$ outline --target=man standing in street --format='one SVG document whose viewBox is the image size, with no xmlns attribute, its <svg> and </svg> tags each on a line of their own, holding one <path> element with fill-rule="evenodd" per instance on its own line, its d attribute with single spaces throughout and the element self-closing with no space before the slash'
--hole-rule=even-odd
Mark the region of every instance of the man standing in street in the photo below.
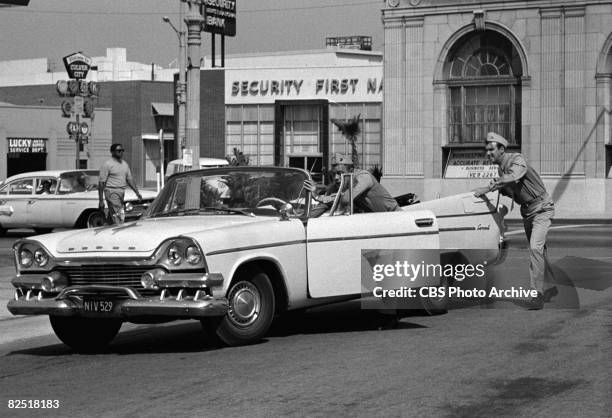
<svg viewBox="0 0 612 418">
<path fill-rule="evenodd" d="M 498 171 L 500 177 L 491 181 L 488 187 L 481 187 L 474 190 L 474 195 L 479 198 L 488 192 L 499 190 L 501 194 L 509 197 L 521 206 L 521 212 L 530 250 L 530 281 L 531 288 L 537 291 L 537 297 L 531 299 L 529 309 L 536 310 L 543 308 L 543 303 L 557 294 L 557 288 L 553 286 L 545 291 L 545 273 L 549 268 L 546 253 L 546 238 L 554 213 L 554 204 L 547 192 L 540 176 L 532 167 L 527 164 L 523 156 L 518 153 L 505 153 L 508 144 L 507 140 L 497 133 L 489 132 L 486 139 L 486 153 L 490 160 L 499 166 Z"/>
<path fill-rule="evenodd" d="M 115 224 L 123 223 L 125 217 L 124 206 L 124 196 L 126 187 L 129 186 L 135 193 L 140 201 L 142 197 L 137 188 L 133 180 L 129 165 L 122 159 L 124 151 L 122 144 L 114 143 L 110 149 L 112 157 L 103 164 L 100 170 L 99 177 L 99 207 L 103 212 L 104 208 L 104 201 L 105 199 L 108 207 L 108 223 Z"/>
</svg>

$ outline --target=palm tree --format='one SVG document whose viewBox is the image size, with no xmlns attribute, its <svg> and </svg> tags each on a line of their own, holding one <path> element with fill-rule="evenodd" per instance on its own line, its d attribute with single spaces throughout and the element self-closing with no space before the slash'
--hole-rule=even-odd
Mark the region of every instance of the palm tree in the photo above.
<svg viewBox="0 0 612 418">
<path fill-rule="evenodd" d="M 345 120 L 335 119 L 331 119 L 331 122 L 338 127 L 343 136 L 348 140 L 351 146 L 351 155 L 353 162 L 355 168 L 359 168 L 359 154 L 357 148 L 357 138 L 360 133 L 360 128 L 359 124 L 360 118 L 360 113 L 356 117 L 349 119 Z"/>
</svg>

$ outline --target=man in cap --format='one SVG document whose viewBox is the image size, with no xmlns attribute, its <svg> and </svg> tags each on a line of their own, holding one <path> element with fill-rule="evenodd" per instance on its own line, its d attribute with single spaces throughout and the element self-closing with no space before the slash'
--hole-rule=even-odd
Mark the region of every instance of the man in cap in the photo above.
<svg viewBox="0 0 612 418">
<path fill-rule="evenodd" d="M 546 253 L 546 238 L 554 213 L 554 203 L 545 188 L 542 180 L 537 171 L 527 164 L 523 156 L 518 153 L 505 153 L 508 146 L 507 140 L 497 133 L 489 132 L 486 138 L 486 154 L 493 163 L 498 165 L 498 178 L 491 181 L 488 186 L 475 189 L 474 194 L 477 198 L 489 192 L 499 190 L 501 194 L 508 196 L 521 206 L 521 213 L 530 248 L 530 282 L 531 288 L 537 291 L 537 297 L 531 299 L 529 309 L 542 309 L 544 301 L 549 301 L 551 297 L 557 294 L 557 290 L 554 286 L 544 291 L 545 273 L 549 268 Z"/>
<path fill-rule="evenodd" d="M 352 173 L 353 177 L 352 192 L 353 202 L 359 212 L 384 212 L 401 210 L 396 200 L 390 194 L 376 179 L 369 171 L 360 169 L 355 169 L 351 158 L 343 155 L 337 155 L 332 162 L 332 168 L 336 183 L 339 184 L 343 173 Z M 342 191 L 341 202 L 346 205 L 350 204 L 350 195 L 348 190 Z M 308 181 L 305 184 L 305 188 L 314 193 L 315 187 L 312 182 Z M 329 203 L 330 198 L 324 199 L 322 203 Z"/>
</svg>

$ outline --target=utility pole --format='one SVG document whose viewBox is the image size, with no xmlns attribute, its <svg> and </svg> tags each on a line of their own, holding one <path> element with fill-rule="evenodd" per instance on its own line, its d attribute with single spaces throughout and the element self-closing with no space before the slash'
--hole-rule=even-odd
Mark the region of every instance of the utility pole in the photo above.
<svg viewBox="0 0 612 418">
<path fill-rule="evenodd" d="M 201 0 L 187 0 L 188 7 L 189 9 L 185 19 L 187 27 L 188 62 L 187 73 L 187 101 L 186 144 L 186 154 L 190 154 L 192 159 L 192 167 L 199 168 L 200 146 L 200 76 L 201 54 L 200 52 L 202 24 L 204 20 L 200 11 Z"/>
<path fill-rule="evenodd" d="M 185 38 L 186 32 L 184 28 L 185 24 L 184 19 L 184 1 L 180 1 L 179 29 L 176 28 L 167 16 L 163 16 L 162 20 L 170 25 L 177 35 L 179 42 L 179 52 L 178 63 L 179 69 L 178 82 L 176 88 L 176 97 L 178 110 L 177 127 L 175 137 L 175 142 L 176 158 L 182 158 L 182 152 L 186 139 L 185 123 L 186 117 L 186 51 Z"/>
</svg>

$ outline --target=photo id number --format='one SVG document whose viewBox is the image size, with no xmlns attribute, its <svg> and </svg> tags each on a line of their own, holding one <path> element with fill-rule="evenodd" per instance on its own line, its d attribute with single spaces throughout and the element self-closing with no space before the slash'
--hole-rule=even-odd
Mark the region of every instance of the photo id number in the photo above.
<svg viewBox="0 0 612 418">
<path fill-rule="evenodd" d="M 31 399 L 23 400 L 12 400 L 8 400 L 8 405 L 7 405 L 9 409 L 55 409 L 59 408 L 60 404 L 59 400 L 35 400 Z"/>
</svg>

